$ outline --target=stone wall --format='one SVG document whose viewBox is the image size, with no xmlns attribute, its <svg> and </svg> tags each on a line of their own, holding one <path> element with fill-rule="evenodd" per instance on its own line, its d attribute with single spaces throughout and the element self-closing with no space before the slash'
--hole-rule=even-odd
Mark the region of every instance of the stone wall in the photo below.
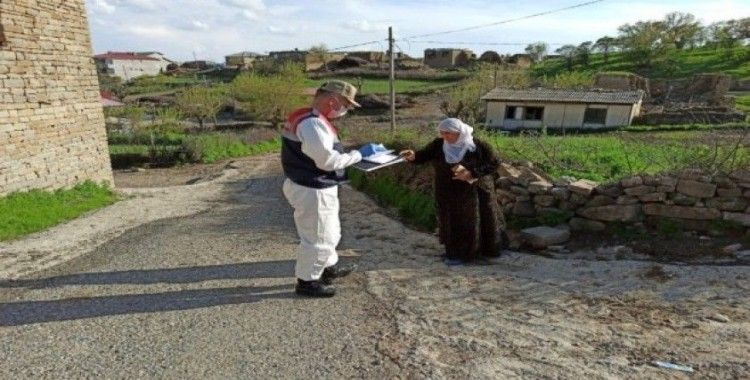
<svg viewBox="0 0 750 380">
<path fill-rule="evenodd" d="M 510 216 L 533 217 L 545 214 L 570 215 L 569 223 L 572 230 L 585 230 L 589 231 L 604 230 L 608 223 L 652 223 L 662 218 L 677 219 L 686 229 L 699 230 L 708 230 L 723 222 L 739 226 L 750 227 L 750 170 L 738 170 L 728 175 L 711 176 L 697 170 L 686 170 L 682 172 L 657 175 L 645 175 L 629 177 L 615 183 L 603 184 L 572 178 L 562 178 L 554 182 L 542 173 L 528 166 L 512 166 L 504 163 L 499 171 L 501 176 L 496 182 L 499 201 L 505 214 Z"/>
<path fill-rule="evenodd" d="M 113 183 L 97 79 L 92 58 L 88 24 L 83 0 L 1 0 L 0 5 L 0 42 L 0 196 L 12 192 L 36 188 L 52 189 L 70 186 L 87 179 Z"/>
</svg>

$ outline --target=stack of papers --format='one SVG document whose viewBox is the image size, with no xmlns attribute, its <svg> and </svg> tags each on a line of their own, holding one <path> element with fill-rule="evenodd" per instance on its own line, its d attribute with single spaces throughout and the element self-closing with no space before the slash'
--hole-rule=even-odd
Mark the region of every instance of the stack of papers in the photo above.
<svg viewBox="0 0 750 380">
<path fill-rule="evenodd" d="M 370 156 L 364 157 L 363 160 L 352 166 L 358 169 L 367 172 L 373 171 L 388 166 L 405 161 L 403 158 L 395 154 L 393 150 L 389 150 L 377 153 Z"/>
</svg>

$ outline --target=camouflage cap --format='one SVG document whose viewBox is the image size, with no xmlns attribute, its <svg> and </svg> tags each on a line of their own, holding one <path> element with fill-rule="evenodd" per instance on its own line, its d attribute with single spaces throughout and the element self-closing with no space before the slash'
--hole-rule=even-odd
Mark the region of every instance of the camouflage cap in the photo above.
<svg viewBox="0 0 750 380">
<path fill-rule="evenodd" d="M 357 107 L 360 107 L 360 104 L 355 101 L 355 96 L 357 91 L 356 87 L 349 83 L 344 81 L 338 80 L 329 80 L 322 84 L 319 88 L 319 90 L 338 94 L 342 96 L 348 100 L 351 104 Z"/>
</svg>

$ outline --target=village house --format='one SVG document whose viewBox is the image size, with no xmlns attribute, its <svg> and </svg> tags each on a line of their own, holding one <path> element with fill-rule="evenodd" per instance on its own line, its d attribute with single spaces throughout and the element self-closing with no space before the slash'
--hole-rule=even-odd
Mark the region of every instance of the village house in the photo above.
<svg viewBox="0 0 750 380">
<path fill-rule="evenodd" d="M 352 57 L 357 58 L 373 63 L 381 63 L 386 62 L 389 58 L 385 52 L 373 51 L 356 51 L 352 52 L 348 52 L 345 57 Z"/>
<path fill-rule="evenodd" d="M 236 53 L 225 56 L 225 64 L 227 67 L 246 68 L 252 68 L 255 62 L 263 58 L 261 54 L 256 53 L 247 51 Z"/>
<path fill-rule="evenodd" d="M 163 62 L 165 66 L 175 62 L 175 61 L 168 59 L 163 53 L 156 51 L 146 51 L 144 52 L 138 52 L 135 54 L 146 56 L 153 58 L 154 58 Z"/>
<path fill-rule="evenodd" d="M 544 127 L 553 128 L 593 129 L 622 127 L 630 125 L 634 117 L 640 113 L 644 92 L 640 90 L 618 91 L 550 89 L 543 88 L 522 89 L 495 88 L 480 99 L 486 101 L 486 126 L 505 130 L 538 129 Z"/>
<path fill-rule="evenodd" d="M 122 78 L 124 80 L 129 80 L 137 77 L 146 75 L 150 76 L 157 75 L 167 70 L 167 66 L 172 62 L 168 60 L 164 60 L 143 54 L 132 52 L 108 52 L 104 54 L 94 55 L 94 59 L 98 73 Z"/>
<path fill-rule="evenodd" d="M 306 51 L 295 49 L 296 50 L 270 52 L 269 57 L 277 63 L 292 62 L 303 64 L 305 71 L 313 71 L 321 69 L 325 67 L 325 65 L 339 61 L 345 57 L 346 53 L 330 53 L 328 52 L 320 54 L 311 53 Z"/>
<path fill-rule="evenodd" d="M 474 54 L 470 49 L 447 48 L 439 48 L 437 49 L 426 49 L 424 52 L 424 64 L 433 68 L 451 68 L 465 66 L 475 58 Z"/>
</svg>

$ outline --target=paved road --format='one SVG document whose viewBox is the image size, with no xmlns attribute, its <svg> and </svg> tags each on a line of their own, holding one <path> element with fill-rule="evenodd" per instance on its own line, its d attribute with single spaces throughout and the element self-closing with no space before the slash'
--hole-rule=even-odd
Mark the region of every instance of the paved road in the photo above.
<svg viewBox="0 0 750 380">
<path fill-rule="evenodd" d="M 164 205 L 202 211 L 194 215 L 164 219 L 137 227 L 90 252 L 47 271 L 0 284 L 0 378 L 393 378 L 676 378 L 684 374 L 653 366 L 654 359 L 691 365 L 701 378 L 749 378 L 747 354 L 750 350 L 750 279 L 746 266 L 699 266 L 665 265 L 603 257 L 596 250 L 576 252 L 560 260 L 508 251 L 495 265 L 448 268 L 439 262 L 440 247 L 434 236 L 408 229 L 362 194 L 342 188 L 343 253 L 360 263 L 361 271 L 342 282 L 337 298 L 313 301 L 293 295 L 293 261 L 296 242 L 290 209 L 281 196 L 277 158 L 246 160 L 236 167 L 237 174 L 193 190 L 182 188 L 146 192 L 117 206 L 118 214 L 125 214 L 129 205 L 156 209 L 128 216 L 164 213 Z M 25 268 L 30 271 L 35 255 L 29 255 Z"/>
<path fill-rule="evenodd" d="M 328 377 L 378 377 L 397 369 L 377 351 L 377 340 L 390 329 L 374 299 L 363 290 L 361 274 L 343 281 L 339 297 L 323 300 L 300 299 L 293 294 L 293 263 L 296 240 L 291 213 L 281 194 L 281 178 L 273 175 L 261 178 L 231 182 L 225 185 L 225 193 L 209 210 L 193 216 L 159 220 L 134 229 L 83 256 L 29 279 L 0 284 L 0 378 L 71 378 L 94 377 L 121 378 L 148 377 L 180 378 L 189 377 L 211 378 Z"/>
</svg>

